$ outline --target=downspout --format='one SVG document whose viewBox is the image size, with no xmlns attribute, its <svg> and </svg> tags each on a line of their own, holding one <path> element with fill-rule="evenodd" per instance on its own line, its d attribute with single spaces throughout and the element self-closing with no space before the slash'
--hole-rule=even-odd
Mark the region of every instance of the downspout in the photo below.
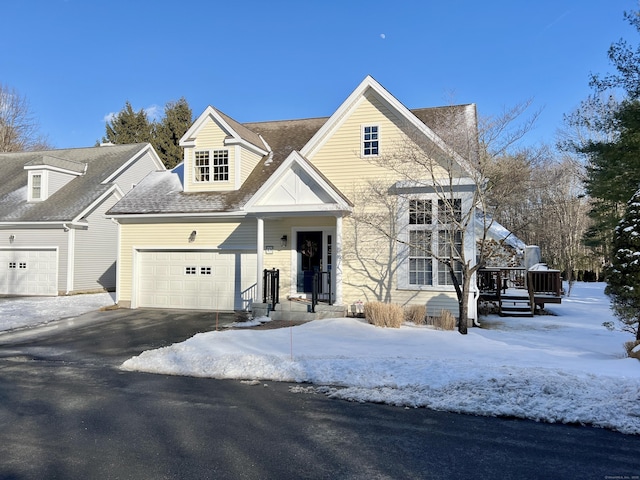
<svg viewBox="0 0 640 480">
<path fill-rule="evenodd" d="M 63 229 L 67 234 L 67 264 L 66 287 L 65 295 L 69 295 L 73 291 L 74 281 L 74 274 L 75 252 L 75 229 L 70 227 L 65 223 L 63 225 Z"/>
<path fill-rule="evenodd" d="M 117 225 L 117 244 L 116 249 L 117 247 L 116 262 L 116 281 L 115 302 L 116 306 L 119 302 L 120 286 L 119 279 L 120 281 L 120 267 L 121 263 L 120 259 L 121 251 L 121 227 L 119 222 L 115 218 L 111 217 L 111 221 Z M 133 295 L 131 293 L 131 298 Z M 132 287 L 133 290 L 133 284 Z"/>
</svg>

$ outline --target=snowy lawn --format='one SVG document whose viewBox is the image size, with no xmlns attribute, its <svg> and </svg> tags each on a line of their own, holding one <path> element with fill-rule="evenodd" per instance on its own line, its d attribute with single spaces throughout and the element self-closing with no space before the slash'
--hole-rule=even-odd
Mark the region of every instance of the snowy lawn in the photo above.
<svg viewBox="0 0 640 480">
<path fill-rule="evenodd" d="M 315 321 L 296 327 L 268 330 L 230 330 L 198 334 L 187 341 L 157 350 L 147 351 L 126 361 L 122 369 L 167 374 L 231 379 L 284 381 L 311 384 L 292 388 L 295 392 L 322 393 L 347 400 L 379 402 L 408 407 L 426 407 L 439 410 L 490 416 L 511 416 L 549 422 L 577 423 L 609 428 L 631 434 L 640 434 L 640 361 L 624 357 L 623 342 L 633 339 L 630 334 L 607 331 L 601 323 L 613 320 L 602 283 L 579 283 L 561 305 L 547 306 L 556 315 L 522 319 L 491 316 L 482 320 L 483 328 L 471 328 L 467 336 L 409 324 L 399 329 L 376 328 L 359 319 L 345 318 Z"/>
<path fill-rule="evenodd" d="M 46 324 L 56 320 L 74 317 L 108 306 L 114 305 L 115 293 L 98 293 L 67 296 L 47 297 L 7 297 L 0 298 L 0 332 L 20 328 L 29 327 Z"/>
</svg>

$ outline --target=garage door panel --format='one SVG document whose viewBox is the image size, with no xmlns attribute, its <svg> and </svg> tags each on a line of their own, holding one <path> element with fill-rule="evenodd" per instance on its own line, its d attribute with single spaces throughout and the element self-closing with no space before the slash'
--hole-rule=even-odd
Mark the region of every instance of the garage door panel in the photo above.
<svg viewBox="0 0 640 480">
<path fill-rule="evenodd" d="M 0 249 L 0 294 L 17 295 L 57 295 L 57 276 L 58 254 L 57 249 L 52 248 L 8 248 Z"/>
<path fill-rule="evenodd" d="M 239 256 L 244 269 L 247 262 L 252 266 L 246 269 L 249 275 L 255 277 L 255 254 L 243 255 L 235 253 L 227 254 L 214 251 L 184 251 L 162 252 L 140 251 L 139 256 L 139 269 L 137 302 L 138 306 L 196 309 L 231 310 L 244 308 L 242 297 L 240 273 L 235 271 Z"/>
</svg>

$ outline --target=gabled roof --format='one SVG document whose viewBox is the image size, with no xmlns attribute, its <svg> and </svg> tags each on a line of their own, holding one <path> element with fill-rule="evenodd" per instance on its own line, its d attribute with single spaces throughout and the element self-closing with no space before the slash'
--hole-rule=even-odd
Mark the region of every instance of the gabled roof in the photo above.
<svg viewBox="0 0 640 480">
<path fill-rule="evenodd" d="M 371 76 L 367 76 L 325 123 L 322 127 L 301 150 L 301 154 L 306 157 L 312 159 L 315 153 L 330 136 L 335 129 L 339 128 L 344 118 L 348 117 L 349 113 L 357 108 L 362 100 L 367 94 L 372 93 L 392 111 L 405 120 L 407 125 L 414 128 L 441 150 L 446 157 L 452 156 L 454 161 L 466 172 L 471 176 L 475 176 L 474 168 L 469 160 L 459 153 L 460 148 L 456 149 L 453 145 L 447 144 L 430 126 L 426 124 L 392 95 Z M 439 118 L 435 115 L 431 115 L 434 121 Z M 444 116 L 439 116 L 443 121 L 448 119 Z M 463 125 L 468 125 L 468 118 Z M 470 108 L 475 112 L 475 107 Z"/>
<path fill-rule="evenodd" d="M 219 125 L 224 130 L 227 135 L 227 144 L 239 143 L 243 144 L 251 149 L 263 154 L 267 153 L 267 146 L 259 135 L 236 121 L 222 112 L 213 107 L 209 106 L 204 111 L 187 131 L 180 140 L 180 146 L 192 146 L 201 128 L 206 124 L 207 120 L 211 119 Z"/>
<path fill-rule="evenodd" d="M 244 206 L 247 211 L 260 212 L 282 212 L 283 207 L 287 211 L 351 211 L 353 203 L 340 192 L 319 170 L 300 155 L 297 151 L 293 151 L 289 156 L 280 166 L 277 172 L 270 177 Z M 288 191 L 293 187 L 295 192 Z M 294 198 L 297 194 L 300 198 Z"/>
<path fill-rule="evenodd" d="M 13 153 L 0 153 L 0 163 L 3 179 L 0 183 L 0 223 L 72 222 L 106 192 L 114 188 L 114 184 L 108 181 L 113 175 L 134 158 L 150 147 L 146 142 L 137 144 Z M 39 165 L 47 165 L 77 171 L 82 164 L 82 173 L 77 176 L 47 199 L 40 202 L 27 202 L 28 172 L 24 166 L 35 168 Z"/>
<path fill-rule="evenodd" d="M 208 107 L 181 139 L 181 146 L 194 146 L 198 131 L 212 118 L 236 141 L 243 141 L 265 150 L 265 155 L 242 185 L 238 191 L 210 192 L 185 192 L 177 172 L 162 172 L 151 174 L 121 200 L 107 213 L 114 216 L 139 215 L 164 215 L 187 214 L 202 215 L 245 214 L 245 205 L 270 178 L 292 153 L 296 152 L 330 185 L 328 181 L 313 165 L 305 154 L 311 154 L 329 132 L 338 125 L 342 117 L 354 106 L 365 91 L 372 89 L 386 102 L 401 115 L 438 145 L 444 147 L 445 143 L 440 136 L 451 130 L 450 118 L 460 120 L 461 129 L 466 129 L 465 135 L 475 136 L 477 131 L 474 104 L 468 105 L 410 110 L 402 105 L 371 77 L 367 77 L 332 116 L 306 119 L 240 123 L 212 107 Z M 461 152 L 455 157 L 461 165 L 468 166 Z M 332 189 L 349 205 L 349 199 L 331 185 Z"/>
</svg>

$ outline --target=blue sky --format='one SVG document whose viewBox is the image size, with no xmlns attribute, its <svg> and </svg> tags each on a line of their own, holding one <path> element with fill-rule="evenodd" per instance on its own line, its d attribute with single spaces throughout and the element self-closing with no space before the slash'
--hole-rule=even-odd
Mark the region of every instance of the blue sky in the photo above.
<svg viewBox="0 0 640 480">
<path fill-rule="evenodd" d="M 533 97 L 534 108 L 543 109 L 535 129 L 525 141 L 553 143 L 564 114 L 572 111 L 589 92 L 589 74 L 611 71 L 606 55 L 609 45 L 623 37 L 635 45 L 638 35 L 623 19 L 623 11 L 638 9 L 637 0 L 487 0 L 402 0 L 248 1 L 186 0 L 179 2 L 156 0 L 112 0 L 104 3 L 91 0 L 16 0 L 3 4 L 3 23 L 0 33 L 0 83 L 16 89 L 27 98 L 44 134 L 58 148 L 91 146 L 104 135 L 107 115 L 121 110 L 128 99 L 136 110 L 162 108 L 166 102 L 185 96 L 196 117 L 210 104 L 241 122 L 329 116 L 369 73 L 406 106 L 412 108 L 476 102 L 480 116 L 496 115 L 506 108 Z"/>
</svg>

